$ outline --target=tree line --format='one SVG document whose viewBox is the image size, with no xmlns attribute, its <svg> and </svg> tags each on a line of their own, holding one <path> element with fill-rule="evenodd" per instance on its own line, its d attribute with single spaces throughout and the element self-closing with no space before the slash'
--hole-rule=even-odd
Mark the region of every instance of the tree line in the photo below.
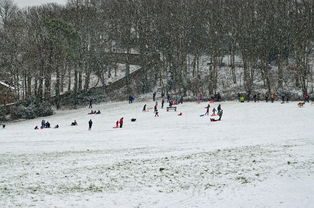
<svg viewBox="0 0 314 208">
<path fill-rule="evenodd" d="M 313 81 L 310 62 L 313 54 L 314 24 L 314 2 L 310 0 L 68 0 L 67 5 L 48 4 L 19 10 L 12 0 L 0 0 L 0 78 L 18 89 L 19 100 L 34 96 L 48 100 L 53 96 L 57 98 L 66 91 L 76 94 L 81 91 L 87 91 L 91 86 L 91 76 L 96 76 L 104 86 L 106 78 L 105 74 L 109 74 L 116 69 L 116 63 L 108 60 L 107 53 L 115 53 L 117 48 L 122 49 L 123 53 L 130 53 L 133 48 L 141 54 L 160 54 L 160 60 L 150 73 L 148 69 L 144 73 L 155 78 L 156 84 L 168 91 L 197 94 L 201 93 L 214 94 L 218 88 L 218 76 L 223 66 L 229 69 L 228 77 L 235 83 L 242 82 L 244 91 L 254 91 L 256 77 L 260 75 L 263 88 L 269 92 L 282 89 L 288 81 L 303 93 L 307 93 L 309 89 L 308 82 Z M 236 56 L 241 57 L 243 77 L 237 77 Z M 205 55 L 209 57 L 208 71 L 200 67 L 200 58 Z M 142 58 L 141 65 L 144 69 L 150 62 L 149 58 Z M 230 57 L 229 66 L 224 66 L 221 59 L 226 56 Z M 130 74 L 129 64 L 126 62 L 125 77 Z M 151 90 L 152 85 L 146 85 L 146 91 Z M 287 73 L 286 67 L 290 67 L 292 72 Z M 274 72 L 269 65 L 276 65 Z"/>
</svg>

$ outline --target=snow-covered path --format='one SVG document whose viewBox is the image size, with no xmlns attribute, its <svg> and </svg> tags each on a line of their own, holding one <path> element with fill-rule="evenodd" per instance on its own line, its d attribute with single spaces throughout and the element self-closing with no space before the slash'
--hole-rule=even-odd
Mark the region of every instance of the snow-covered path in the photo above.
<svg viewBox="0 0 314 208">
<path fill-rule="evenodd" d="M 144 102 L 129 104 L 122 102 L 96 105 L 94 109 L 103 111 L 101 115 L 86 115 L 90 110 L 86 108 L 69 111 L 59 111 L 56 115 L 46 118 L 53 126 L 59 123 L 60 129 L 33 130 L 35 125 L 39 125 L 42 118 L 9 124 L 6 129 L 0 129 L 0 207 L 312 207 L 314 201 L 314 105 L 306 104 L 304 108 L 299 108 L 292 102 L 287 104 L 273 103 L 247 103 L 221 102 L 224 113 L 222 122 L 211 122 L 208 116 L 200 117 L 205 111 L 206 104 L 186 103 L 178 106 L 178 112 L 169 112 L 160 108 L 160 117 L 154 117 L 153 112 L 141 112 Z M 124 117 L 125 123 L 122 129 L 112 129 L 119 117 Z M 87 131 L 89 118 L 95 122 L 91 131 Z M 80 126 L 73 127 L 69 125 L 75 118 Z M 153 107 L 154 103 L 149 100 L 148 107 Z M 130 122 L 131 118 L 137 118 L 136 122 Z M 179 112 L 183 112 L 183 116 L 176 116 Z"/>
</svg>

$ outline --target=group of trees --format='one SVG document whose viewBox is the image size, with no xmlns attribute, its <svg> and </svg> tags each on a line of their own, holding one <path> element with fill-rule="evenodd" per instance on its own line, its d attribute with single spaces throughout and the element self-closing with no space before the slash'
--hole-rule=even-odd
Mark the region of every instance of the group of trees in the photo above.
<svg viewBox="0 0 314 208">
<path fill-rule="evenodd" d="M 184 93 L 192 89 L 195 94 L 200 93 L 200 83 L 206 85 L 207 95 L 217 91 L 218 75 L 222 65 L 222 57 L 230 55 L 230 76 L 235 84 L 239 81 L 236 72 L 235 56 L 241 56 L 243 63 L 243 73 L 242 80 L 244 91 L 254 91 L 254 80 L 258 73 L 262 78 L 264 88 L 269 92 L 283 87 L 285 69 L 291 64 L 296 68 L 292 74 L 295 86 L 303 92 L 307 92 L 310 72 L 309 63 L 313 48 L 314 34 L 314 2 L 310 0 L 69 0 L 65 6 L 51 4 L 23 9 L 17 8 L 12 0 L 0 0 L 0 78 L 17 87 L 21 99 L 33 96 L 48 99 L 52 96 L 58 96 L 65 91 L 76 93 L 90 88 L 91 75 L 96 76 L 104 83 L 104 75 L 115 68 L 115 63 L 108 61 L 106 54 L 113 52 L 116 47 L 122 49 L 126 53 L 130 53 L 133 48 L 141 54 L 160 54 L 160 62 L 153 72 L 160 85 L 168 90 Z M 204 70 L 200 69 L 200 58 L 204 55 L 210 57 L 209 69 L 205 75 Z M 269 66 L 273 63 L 277 66 L 275 80 Z M 144 69 L 150 61 L 143 57 L 141 65 Z M 128 64 L 126 64 L 125 76 L 130 73 Z M 187 59 L 192 59 L 190 68 Z"/>
</svg>

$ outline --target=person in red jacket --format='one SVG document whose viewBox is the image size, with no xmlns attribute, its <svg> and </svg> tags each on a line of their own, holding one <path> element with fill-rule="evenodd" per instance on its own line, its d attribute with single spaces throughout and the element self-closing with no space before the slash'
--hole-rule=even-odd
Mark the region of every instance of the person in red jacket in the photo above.
<svg viewBox="0 0 314 208">
<path fill-rule="evenodd" d="M 120 124 L 120 128 L 122 128 L 123 124 L 123 117 L 122 117 L 119 122 Z"/>
</svg>

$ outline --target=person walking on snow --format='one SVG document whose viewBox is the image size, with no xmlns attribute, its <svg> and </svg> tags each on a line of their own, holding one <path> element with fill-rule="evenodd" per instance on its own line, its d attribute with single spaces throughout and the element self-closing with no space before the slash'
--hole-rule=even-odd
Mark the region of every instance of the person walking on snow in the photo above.
<svg viewBox="0 0 314 208">
<path fill-rule="evenodd" d="M 153 101 L 155 101 L 156 93 L 155 91 L 153 94 Z"/>
<path fill-rule="evenodd" d="M 88 123 L 89 125 L 89 129 L 87 130 L 91 130 L 92 126 L 93 123 L 91 119 L 90 119 Z"/>
<path fill-rule="evenodd" d="M 161 107 L 163 109 L 165 101 L 164 98 L 162 98 Z"/>
<path fill-rule="evenodd" d="M 157 101 L 154 107 L 154 112 L 157 112 L 155 111 L 159 112 L 158 111 L 157 107 L 158 105 Z"/>
<path fill-rule="evenodd" d="M 146 112 L 146 104 L 144 104 L 143 109 L 143 110 L 141 111 Z"/>
<path fill-rule="evenodd" d="M 123 126 L 123 117 L 122 117 L 119 122 L 120 124 L 120 128 L 124 127 Z"/>
<path fill-rule="evenodd" d="M 210 104 L 208 104 L 206 108 L 205 106 L 206 110 L 206 111 L 205 115 L 209 115 Z"/>
</svg>

